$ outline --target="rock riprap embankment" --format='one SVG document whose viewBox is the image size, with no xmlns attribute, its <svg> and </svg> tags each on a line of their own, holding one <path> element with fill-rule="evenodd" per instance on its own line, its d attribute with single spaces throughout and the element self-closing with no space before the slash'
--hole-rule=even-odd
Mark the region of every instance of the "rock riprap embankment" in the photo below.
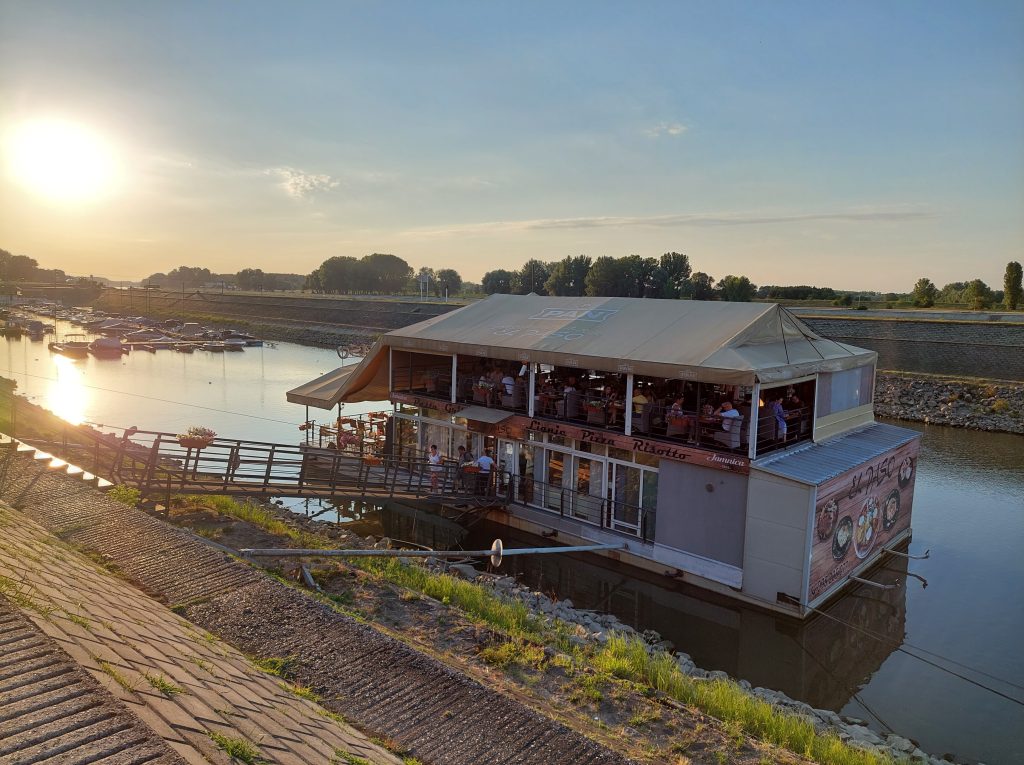
<svg viewBox="0 0 1024 765">
<path fill-rule="evenodd" d="M 935 379 L 886 374 L 878 374 L 875 388 L 875 409 L 877 416 L 988 431 L 994 431 L 1024 434 L 1024 385 L 1012 383 L 986 382 Z"/>
</svg>

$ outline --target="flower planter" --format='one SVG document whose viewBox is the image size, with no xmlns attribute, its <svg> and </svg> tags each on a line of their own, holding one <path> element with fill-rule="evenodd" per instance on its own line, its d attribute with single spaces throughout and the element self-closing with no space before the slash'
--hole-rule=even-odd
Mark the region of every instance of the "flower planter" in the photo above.
<svg viewBox="0 0 1024 765">
<path fill-rule="evenodd" d="M 188 437 L 184 438 L 179 438 L 178 441 L 179 445 L 188 449 L 200 449 L 205 448 L 211 445 L 214 440 L 211 438 Z"/>
</svg>

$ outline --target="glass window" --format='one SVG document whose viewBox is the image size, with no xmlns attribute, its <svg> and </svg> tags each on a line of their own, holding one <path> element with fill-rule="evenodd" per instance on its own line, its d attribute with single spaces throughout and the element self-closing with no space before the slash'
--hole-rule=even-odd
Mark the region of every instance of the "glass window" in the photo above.
<svg viewBox="0 0 1024 765">
<path fill-rule="evenodd" d="M 622 449 L 615 447 L 608 447 L 608 456 L 612 458 L 627 462 L 633 462 L 633 454 L 631 451 Z"/>
<path fill-rule="evenodd" d="M 635 458 L 637 463 L 651 467 L 659 467 L 660 463 L 660 459 L 658 456 L 637 452 Z"/>
</svg>

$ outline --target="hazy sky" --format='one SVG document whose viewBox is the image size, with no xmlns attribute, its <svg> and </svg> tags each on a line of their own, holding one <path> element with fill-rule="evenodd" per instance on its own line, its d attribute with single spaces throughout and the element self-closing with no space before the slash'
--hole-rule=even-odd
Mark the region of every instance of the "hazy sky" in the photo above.
<svg viewBox="0 0 1024 765">
<path fill-rule="evenodd" d="M 246 267 L 306 274 L 328 256 L 391 252 L 417 266 L 453 267 L 474 281 L 488 270 L 579 254 L 656 256 L 670 250 L 688 253 L 694 266 L 713 275 L 746 274 L 757 284 L 816 284 L 852 289 L 909 290 L 918 275 L 942 283 L 979 277 L 998 287 L 1007 261 L 1024 257 L 1024 5 L 1018 1 L 657 3 L 441 2 L 15 2 L 0 0 L 0 135 L 7 148 L 0 186 L 0 247 L 73 272 L 130 280 L 185 263 L 230 272 Z M 112 177 L 84 196 L 61 200 L 62 168 L 33 191 L 16 177 L 12 135 L 41 119 L 57 119 L 91 132 Z M 58 156 L 61 148 L 29 127 L 37 153 Z"/>
</svg>

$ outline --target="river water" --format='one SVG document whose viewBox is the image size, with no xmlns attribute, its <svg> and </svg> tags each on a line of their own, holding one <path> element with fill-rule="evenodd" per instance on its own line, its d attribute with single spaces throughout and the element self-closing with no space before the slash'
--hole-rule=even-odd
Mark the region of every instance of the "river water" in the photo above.
<svg viewBox="0 0 1024 765">
<path fill-rule="evenodd" d="M 895 561 L 870 575 L 877 581 L 902 583 L 893 591 L 860 587 L 831 605 L 825 614 L 802 624 L 751 609 L 590 556 L 509 557 L 503 567 L 540 590 L 573 600 L 576 607 L 608 610 L 639 629 L 655 629 L 706 669 L 718 669 L 819 706 L 863 719 L 879 730 L 892 729 L 919 742 L 926 751 L 995 763 L 1024 762 L 1024 706 L 998 694 L 1024 701 L 1024 562 L 1024 437 L 910 425 L 923 433 L 914 507 L 912 554 L 932 551 L 929 560 Z M 0 339 L 0 375 L 18 381 L 18 392 L 73 422 L 178 432 L 191 425 L 207 425 L 227 437 L 297 443 L 306 409 L 286 402 L 284 392 L 340 365 L 335 352 L 285 343 L 233 353 L 134 352 L 119 359 L 70 361 L 50 354 L 44 342 Z M 351 506 L 336 508 L 296 508 L 351 524 L 360 532 L 418 539 L 433 546 L 485 547 L 498 535 L 510 546 L 541 543 L 535 538 L 516 538 L 507 528 L 478 525 L 468 533 L 430 515 L 398 507 L 370 508 Z M 369 411 L 381 405 L 364 404 L 345 411 Z"/>
</svg>

